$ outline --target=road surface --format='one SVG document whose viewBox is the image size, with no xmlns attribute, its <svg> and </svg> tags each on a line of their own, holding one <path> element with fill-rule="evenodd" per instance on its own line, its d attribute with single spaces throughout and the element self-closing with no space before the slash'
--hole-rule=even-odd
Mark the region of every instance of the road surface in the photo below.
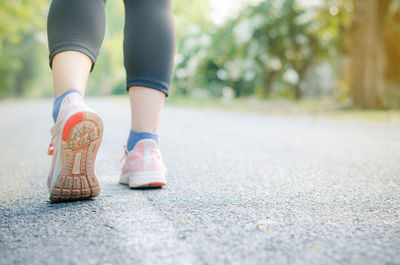
<svg viewBox="0 0 400 265">
<path fill-rule="evenodd" d="M 165 107 L 160 127 L 162 152 L 169 170 L 168 185 L 163 189 L 133 190 L 118 184 L 123 146 L 128 135 L 130 117 L 128 101 L 119 99 L 88 99 L 88 104 L 103 116 L 105 128 L 103 142 L 99 152 L 96 168 L 102 190 L 99 197 L 86 201 L 53 204 L 49 203 L 46 181 L 50 160 L 46 153 L 50 138 L 51 116 L 51 100 L 0 102 L 0 264 L 238 264 L 400 264 L 400 125 L 327 120 L 301 116 L 276 116 L 170 106 Z"/>
</svg>

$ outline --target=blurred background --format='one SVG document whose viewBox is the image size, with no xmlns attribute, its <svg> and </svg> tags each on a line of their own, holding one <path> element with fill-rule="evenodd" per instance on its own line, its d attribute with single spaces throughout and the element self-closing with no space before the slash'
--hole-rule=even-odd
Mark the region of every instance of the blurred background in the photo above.
<svg viewBox="0 0 400 265">
<path fill-rule="evenodd" d="M 171 92 L 171 101 L 206 100 L 234 101 L 248 99 L 264 102 L 285 101 L 294 102 L 310 101 L 329 102 L 341 108 L 358 109 L 400 109 L 400 0 L 174 0 L 177 32 L 177 48 L 173 81 Z M 46 21 L 50 0 L 14 0 L 0 2 L 0 98 L 36 98 L 53 96 L 51 73 L 48 64 Z M 107 1 L 107 23 L 106 36 L 95 68 L 89 81 L 87 94 L 98 96 L 126 93 L 122 47 L 124 18 L 123 1 Z"/>
</svg>

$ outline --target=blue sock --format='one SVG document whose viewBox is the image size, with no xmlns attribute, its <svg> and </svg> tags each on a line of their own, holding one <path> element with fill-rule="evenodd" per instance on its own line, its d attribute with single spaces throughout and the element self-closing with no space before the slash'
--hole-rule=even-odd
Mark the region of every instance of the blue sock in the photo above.
<svg viewBox="0 0 400 265">
<path fill-rule="evenodd" d="M 53 107 L 53 112 L 52 114 L 54 122 L 55 123 L 57 119 L 61 105 L 62 102 L 65 97 L 66 96 L 71 93 L 78 93 L 82 96 L 81 92 L 75 89 L 71 89 L 65 92 L 54 100 Z"/>
<path fill-rule="evenodd" d="M 139 132 L 131 130 L 130 131 L 127 143 L 127 150 L 130 151 L 133 149 L 137 142 L 143 139 L 153 139 L 158 145 L 158 134 L 154 133 L 146 132 Z"/>
</svg>

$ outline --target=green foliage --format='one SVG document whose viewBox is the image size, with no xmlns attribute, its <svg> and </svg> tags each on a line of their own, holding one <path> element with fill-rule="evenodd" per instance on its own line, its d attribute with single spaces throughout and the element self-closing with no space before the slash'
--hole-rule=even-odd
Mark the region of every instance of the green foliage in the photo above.
<svg viewBox="0 0 400 265">
<path fill-rule="evenodd" d="M 317 81 L 320 75 L 321 65 L 328 65 L 332 77 L 327 85 L 332 87 L 330 96 L 346 100 L 351 90 L 348 79 L 351 74 L 348 65 L 351 43 L 351 28 L 353 9 L 353 0 L 321 0 L 317 5 L 307 6 L 301 4 L 308 1 L 290 0 L 269 0 L 251 1 L 237 15 L 227 19 L 223 25 L 213 23 L 210 16 L 212 10 L 207 0 L 174 0 L 177 41 L 174 76 L 171 94 L 179 96 L 191 96 L 200 98 L 217 97 L 229 98 L 233 97 L 258 96 L 264 98 L 300 98 L 304 95 L 319 95 L 318 89 L 322 86 Z M 50 2 L 46 0 L 0 1 L 0 98 L 14 96 L 43 96 L 52 95 L 51 71 L 48 66 L 48 55 L 46 37 L 46 18 Z M 107 1 L 107 23 L 106 36 L 95 67 L 88 84 L 88 95 L 125 94 L 125 74 L 122 49 L 124 18 L 123 1 Z M 400 0 L 392 0 L 386 31 L 388 65 L 386 75 L 388 82 L 388 89 L 385 93 L 389 106 L 399 106 L 400 98 L 400 64 Z"/>
<path fill-rule="evenodd" d="M 102 45 L 96 64 L 89 80 L 88 89 L 87 88 L 88 95 L 97 95 L 120 94 L 126 93 L 125 71 L 123 65 L 123 46 L 124 10 L 123 1 L 118 1 L 108 2 L 107 0 L 106 11 L 106 16 L 107 22 L 105 38 Z"/>
<path fill-rule="evenodd" d="M 344 49 L 343 34 L 350 24 L 350 14 L 349 1 L 341 1 L 339 5 L 333 5 L 338 1 L 328 1 L 323 5 L 307 9 L 298 5 L 295 0 L 265 0 L 254 6 L 249 6 L 237 17 L 227 21 L 222 27 L 207 28 L 203 31 L 198 31 L 182 40 L 183 43 L 198 43 L 193 47 L 187 48 L 188 45 L 181 45 L 185 50 L 186 57 L 181 60 L 176 69 L 178 91 L 186 93 L 185 86 L 190 84 L 201 87 L 208 87 L 210 95 L 221 95 L 226 87 L 232 88 L 237 96 L 246 96 L 258 93 L 267 98 L 273 93 L 300 98 L 301 94 L 300 86 L 306 74 L 310 67 L 324 60 L 332 61 Z M 288 94 L 288 90 L 293 92 Z"/>
<path fill-rule="evenodd" d="M 25 83 L 34 76 L 36 72 L 35 61 L 37 57 L 38 43 L 46 41 L 43 36 L 45 28 L 45 23 L 43 19 L 49 1 L 41 0 L 20 0 L 18 1 L 1 1 L 0 4 L 0 97 L 11 96 L 22 96 Z"/>
</svg>

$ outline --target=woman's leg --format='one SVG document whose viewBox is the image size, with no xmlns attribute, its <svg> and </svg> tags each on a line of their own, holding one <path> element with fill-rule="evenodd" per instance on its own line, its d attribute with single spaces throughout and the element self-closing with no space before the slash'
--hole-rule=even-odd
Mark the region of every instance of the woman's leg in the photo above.
<svg viewBox="0 0 400 265">
<path fill-rule="evenodd" d="M 56 98 L 53 105 L 53 117 L 55 124 L 51 130 L 52 137 L 48 152 L 53 157 L 48 179 L 48 184 L 51 201 L 65 201 L 81 199 L 97 196 L 100 192 L 100 187 L 94 171 L 95 158 L 102 139 L 103 126 L 101 118 L 84 103 L 82 99 L 90 70 L 92 69 L 99 51 L 104 35 L 105 24 L 104 5 L 104 0 L 53 0 L 50 9 L 48 17 L 48 36 L 50 55 L 50 64 L 52 68 L 55 93 Z"/>
<path fill-rule="evenodd" d="M 139 132 L 145 132 L 156 133 L 158 130 L 158 124 L 164 101 L 165 97 L 164 93 L 156 90 L 145 87 L 140 87 L 136 86 L 129 89 L 129 92 L 131 104 L 131 114 L 132 112 L 131 126 L 132 130 Z"/>
<path fill-rule="evenodd" d="M 133 131 L 154 133 L 157 131 L 158 123 L 165 97 L 168 96 L 173 65 L 173 61 L 175 46 L 175 32 L 172 5 L 172 0 L 125 0 L 126 19 L 125 24 L 124 53 L 124 60 L 127 76 L 127 88 L 129 92 L 131 100 L 132 120 L 131 127 Z M 134 146 L 128 146 L 130 150 Z"/>
<path fill-rule="evenodd" d="M 124 0 L 126 14 L 124 48 L 124 60 L 127 76 L 127 88 L 131 99 L 132 123 L 127 145 L 127 158 L 121 172 L 120 184 L 128 184 L 131 188 L 146 187 L 158 187 L 166 184 L 165 176 L 166 170 L 158 146 L 158 123 L 165 98 L 168 94 L 172 71 L 175 45 L 175 33 L 171 0 Z"/>
<path fill-rule="evenodd" d="M 49 11 L 48 20 L 48 34 L 50 57 L 50 65 L 53 71 L 53 79 L 55 94 L 55 98 L 72 89 L 78 90 L 83 96 L 85 89 L 89 73 L 95 62 L 104 36 L 105 26 L 105 4 L 104 0 L 53 0 Z"/>
<path fill-rule="evenodd" d="M 83 53 L 75 51 L 64 51 L 57 54 L 53 57 L 52 64 L 53 81 L 55 97 L 57 98 L 69 90 L 74 89 L 78 91 L 83 95 L 84 95 L 89 74 L 92 64 L 90 57 Z"/>
</svg>

